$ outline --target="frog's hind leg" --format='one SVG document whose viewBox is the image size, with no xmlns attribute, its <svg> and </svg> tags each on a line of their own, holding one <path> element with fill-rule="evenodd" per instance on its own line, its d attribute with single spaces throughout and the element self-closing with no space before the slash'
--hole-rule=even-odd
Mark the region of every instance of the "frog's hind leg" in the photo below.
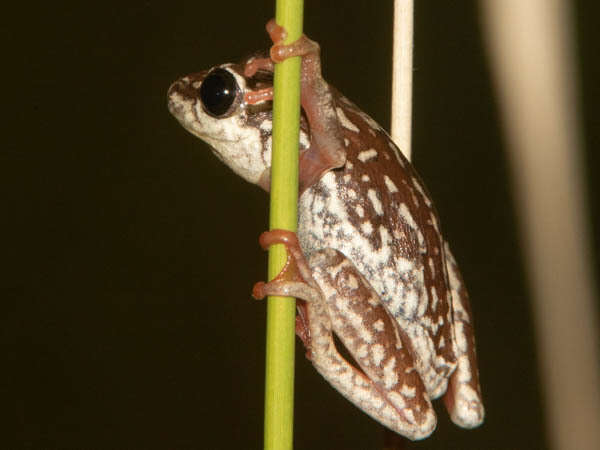
<svg viewBox="0 0 600 450">
<path fill-rule="evenodd" d="M 421 439 L 427 437 L 436 427 L 436 417 L 423 383 L 415 368 L 410 341 L 394 319 L 390 317 L 373 288 L 348 259 L 337 250 L 327 249 L 313 253 L 309 261 L 313 274 L 323 294 L 323 301 L 317 305 L 309 304 L 309 317 L 313 347 L 313 364 L 326 379 L 347 398 L 370 415 L 395 431 L 411 439 Z M 335 348 L 333 331 L 359 364 L 361 370 L 358 370 L 344 359 Z"/>
<path fill-rule="evenodd" d="M 479 378 L 472 321 L 472 316 L 467 292 L 456 263 L 446 242 L 445 248 L 446 262 L 452 296 L 452 301 L 456 342 L 457 366 L 449 381 L 448 387 L 443 399 L 452 421 L 463 428 L 472 428 L 482 424 L 484 417 L 484 410 L 479 382 Z"/>
<path fill-rule="evenodd" d="M 409 339 L 386 311 L 374 290 L 347 258 L 337 250 L 329 249 L 313 252 L 307 263 L 292 233 L 278 230 L 267 233 L 269 243 L 284 243 L 298 270 L 290 270 L 291 265 L 287 264 L 282 277 L 278 276 L 274 282 L 259 284 L 254 292 L 260 295 L 279 295 L 294 296 L 306 300 L 306 317 L 309 339 L 305 340 L 314 366 L 328 382 L 350 401 L 378 421 L 395 431 L 413 440 L 427 437 L 436 427 L 436 418 L 424 385 L 415 367 Z M 339 338 L 360 367 L 355 367 L 342 357 L 336 348 L 334 332 Z"/>
</svg>

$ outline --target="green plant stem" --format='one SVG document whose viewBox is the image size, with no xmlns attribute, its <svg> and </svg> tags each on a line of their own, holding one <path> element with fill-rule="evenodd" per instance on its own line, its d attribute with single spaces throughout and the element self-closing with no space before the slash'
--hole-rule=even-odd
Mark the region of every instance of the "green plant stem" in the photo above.
<svg viewBox="0 0 600 450">
<path fill-rule="evenodd" d="M 293 57 L 275 66 L 274 81 L 273 126 L 273 147 L 271 177 L 270 229 L 282 229 L 297 231 L 298 158 L 300 106 L 300 57 Z M 267 309 L 267 332 L 266 357 L 264 450 L 291 450 L 293 446 L 294 349 L 295 343 L 295 299 L 287 297 L 269 297 Z M 287 30 L 286 44 L 298 39 L 302 34 L 303 0 L 276 0 L 276 22 Z M 269 279 L 274 278 L 284 266 L 287 254 L 282 244 L 269 247 Z"/>
</svg>

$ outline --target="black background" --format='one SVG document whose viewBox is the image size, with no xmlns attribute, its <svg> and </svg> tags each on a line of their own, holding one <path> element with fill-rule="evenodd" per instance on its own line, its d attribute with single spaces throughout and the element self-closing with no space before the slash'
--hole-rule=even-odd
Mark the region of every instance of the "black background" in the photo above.
<svg viewBox="0 0 600 450">
<path fill-rule="evenodd" d="M 2 407 L 7 427 L 0 435 L 0 448 L 258 448 L 262 446 L 263 378 L 265 305 L 250 298 L 252 283 L 265 278 L 266 258 L 257 245 L 257 235 L 267 227 L 267 195 L 236 177 L 213 156 L 207 146 L 183 130 L 166 110 L 166 89 L 176 77 L 237 58 L 269 44 L 263 25 L 273 14 L 272 2 L 37 2 L 17 4 L 2 17 L 3 65 L 3 179 L 6 183 L 3 220 L 5 231 L 2 307 Z M 472 297 L 487 418 L 481 428 L 469 432 L 451 425 L 440 402 L 436 402 L 440 422 L 434 436 L 409 448 L 436 449 L 547 449 L 530 309 L 506 157 L 475 2 L 416 2 L 413 159 L 433 196 Z M 386 127 L 389 122 L 391 2 L 306 2 L 305 31 L 321 44 L 325 77 Z M 296 449 L 377 449 L 381 441 L 380 426 L 349 404 L 317 375 L 298 345 L 295 438 Z M 598 41 L 597 10 L 590 1 L 576 3 L 576 25 L 588 177 L 596 255 L 599 243 L 598 170 Z"/>
</svg>

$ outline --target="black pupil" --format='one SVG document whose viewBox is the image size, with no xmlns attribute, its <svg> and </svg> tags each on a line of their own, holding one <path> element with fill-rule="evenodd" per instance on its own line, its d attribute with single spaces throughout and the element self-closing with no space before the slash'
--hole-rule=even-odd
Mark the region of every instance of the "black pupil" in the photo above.
<svg viewBox="0 0 600 450">
<path fill-rule="evenodd" d="M 233 75 L 225 69 L 217 68 L 210 73 L 203 81 L 199 91 L 201 100 L 207 112 L 215 116 L 220 116 L 228 112 L 236 97 L 238 87 L 235 79 Z"/>
</svg>

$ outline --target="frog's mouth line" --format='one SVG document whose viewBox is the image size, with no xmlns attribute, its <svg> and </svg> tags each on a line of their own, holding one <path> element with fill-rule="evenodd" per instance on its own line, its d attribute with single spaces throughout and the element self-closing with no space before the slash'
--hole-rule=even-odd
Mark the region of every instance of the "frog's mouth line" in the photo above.
<svg viewBox="0 0 600 450">
<path fill-rule="evenodd" d="M 173 96 L 169 96 L 168 101 L 168 107 L 169 111 L 185 129 L 195 136 L 206 142 L 217 142 L 227 144 L 227 143 L 231 144 L 238 143 L 241 139 L 229 139 L 216 137 L 207 132 L 203 132 L 199 131 L 195 128 L 195 124 L 200 123 L 196 111 L 194 102 L 190 101 L 186 102 L 179 99 L 173 99 Z M 185 117 L 187 112 L 191 112 L 193 114 L 194 120 L 190 120 Z"/>
<path fill-rule="evenodd" d="M 208 135 L 207 134 L 203 134 L 197 133 L 196 135 L 201 138 L 208 142 L 230 143 L 238 143 L 242 140 L 240 139 L 234 139 L 236 140 L 228 139 L 221 139 L 213 137 L 208 137 Z"/>
</svg>

